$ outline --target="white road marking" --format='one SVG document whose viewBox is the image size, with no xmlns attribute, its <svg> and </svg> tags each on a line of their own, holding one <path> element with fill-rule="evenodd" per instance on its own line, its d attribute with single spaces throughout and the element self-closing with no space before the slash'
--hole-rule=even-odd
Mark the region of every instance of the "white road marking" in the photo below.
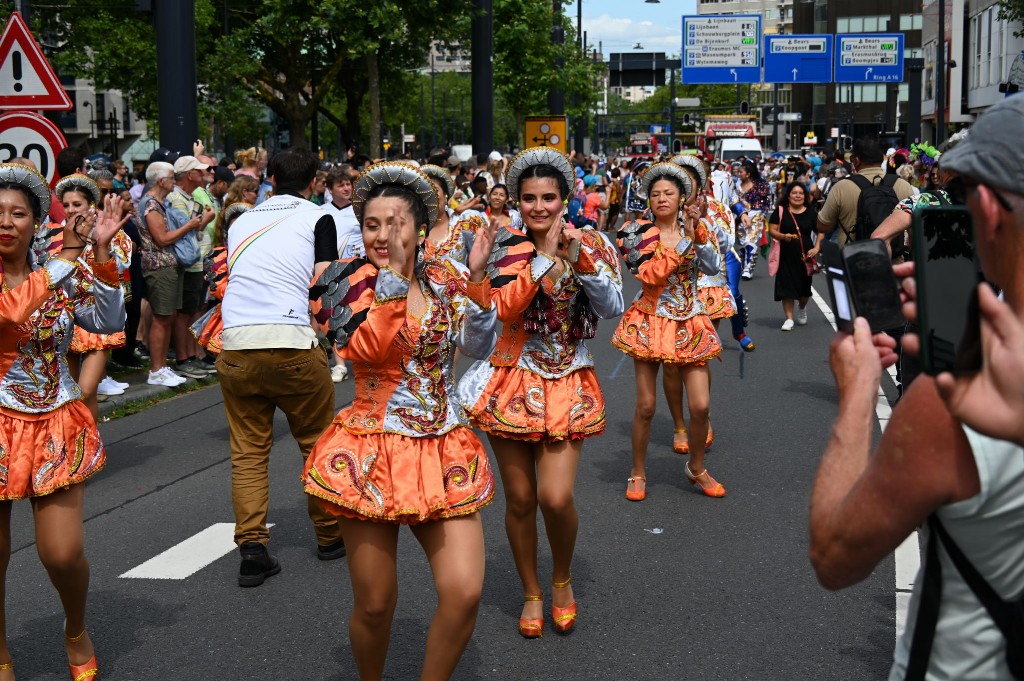
<svg viewBox="0 0 1024 681">
<path fill-rule="evenodd" d="M 896 638 L 900 636 L 905 628 L 911 591 L 920 566 L 920 552 L 917 532 L 913 532 L 898 548 L 895 553 Z M 883 390 L 880 387 L 876 407 L 876 416 L 881 430 L 884 431 L 891 417 L 892 409 Z M 812 287 L 812 298 L 835 331 L 837 329 L 834 315 L 824 298 Z M 895 383 L 896 377 L 896 367 L 889 367 L 888 372 Z"/>
<path fill-rule="evenodd" d="M 119 578 L 183 580 L 236 549 L 234 538 L 235 523 L 216 523 L 121 575 Z M 268 523 L 268 528 L 274 525 Z"/>
</svg>

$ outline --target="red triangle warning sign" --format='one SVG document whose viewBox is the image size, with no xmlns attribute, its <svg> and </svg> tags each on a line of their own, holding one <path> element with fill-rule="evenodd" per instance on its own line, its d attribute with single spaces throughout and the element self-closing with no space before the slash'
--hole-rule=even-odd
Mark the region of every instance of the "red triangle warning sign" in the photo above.
<svg viewBox="0 0 1024 681">
<path fill-rule="evenodd" d="M 0 109 L 43 109 L 64 110 L 71 109 L 73 105 L 62 85 L 18 12 L 12 12 L 0 38 Z"/>
</svg>

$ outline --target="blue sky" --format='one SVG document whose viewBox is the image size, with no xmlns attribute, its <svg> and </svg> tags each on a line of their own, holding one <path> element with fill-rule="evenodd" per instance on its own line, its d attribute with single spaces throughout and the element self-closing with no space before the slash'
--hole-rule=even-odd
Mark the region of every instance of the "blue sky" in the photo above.
<svg viewBox="0 0 1024 681">
<path fill-rule="evenodd" d="M 601 41 L 605 55 L 612 53 L 632 50 L 634 43 L 641 42 L 645 51 L 662 52 L 677 56 L 681 48 L 681 17 L 686 14 L 696 14 L 696 0 L 663 0 L 658 4 L 649 4 L 641 0 L 582 0 L 583 30 L 587 32 L 588 43 L 596 48 Z M 577 9 L 577 0 L 564 0 L 564 11 L 575 20 Z"/>
</svg>

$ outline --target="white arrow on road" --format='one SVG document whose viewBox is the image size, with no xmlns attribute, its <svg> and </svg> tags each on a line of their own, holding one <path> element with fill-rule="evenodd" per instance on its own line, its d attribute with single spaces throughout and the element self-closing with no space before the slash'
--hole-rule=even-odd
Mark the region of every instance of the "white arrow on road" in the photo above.
<svg viewBox="0 0 1024 681">
<path fill-rule="evenodd" d="M 736 69 L 732 68 L 734 69 L 730 69 L 730 74 L 734 76 L 734 81 L 738 81 L 738 75 Z"/>
<path fill-rule="evenodd" d="M 798 70 L 799 69 L 796 68 L 792 69 L 793 79 L 795 81 L 796 81 L 798 72 Z"/>
</svg>

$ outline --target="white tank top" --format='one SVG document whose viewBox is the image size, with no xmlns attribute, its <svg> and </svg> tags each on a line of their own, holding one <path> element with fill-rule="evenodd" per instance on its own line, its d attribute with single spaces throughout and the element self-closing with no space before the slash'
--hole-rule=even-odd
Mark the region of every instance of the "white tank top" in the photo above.
<svg viewBox="0 0 1024 681">
<path fill-rule="evenodd" d="M 937 514 L 949 534 L 972 564 L 1003 600 L 1014 600 L 1024 595 L 1024 448 L 980 434 L 964 426 L 978 470 L 981 492 L 972 498 L 940 507 Z M 936 632 L 926 678 L 930 681 L 1011 679 L 1005 654 L 1006 640 L 968 586 L 940 544 L 938 552 L 942 568 L 942 598 Z M 919 569 L 909 608 L 907 627 L 897 643 L 889 680 L 904 680 L 917 615 L 923 572 Z"/>
</svg>

